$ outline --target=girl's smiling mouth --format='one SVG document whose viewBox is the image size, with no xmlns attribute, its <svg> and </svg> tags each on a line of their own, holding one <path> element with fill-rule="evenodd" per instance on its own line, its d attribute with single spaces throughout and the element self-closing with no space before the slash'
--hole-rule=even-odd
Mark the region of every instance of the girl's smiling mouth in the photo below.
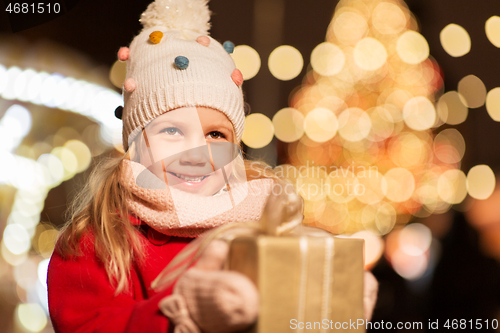
<svg viewBox="0 0 500 333">
<path fill-rule="evenodd" d="M 200 176 L 192 175 L 187 175 L 176 173 L 169 171 L 167 171 L 167 172 L 180 180 L 187 185 L 191 186 L 196 185 L 200 185 L 211 175 L 204 175 Z"/>
</svg>

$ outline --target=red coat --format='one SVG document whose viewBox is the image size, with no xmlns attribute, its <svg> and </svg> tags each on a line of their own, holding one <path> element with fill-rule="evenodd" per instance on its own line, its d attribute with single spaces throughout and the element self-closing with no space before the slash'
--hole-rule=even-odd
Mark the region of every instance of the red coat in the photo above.
<svg viewBox="0 0 500 333">
<path fill-rule="evenodd" d="M 134 264 L 131 273 L 132 291 L 122 293 L 115 297 L 114 290 L 110 284 L 104 267 L 95 255 L 93 243 L 93 236 L 89 231 L 84 235 L 80 243 L 80 247 L 84 255 L 70 260 L 65 260 L 54 250 L 49 265 L 47 278 L 49 310 L 52 323 L 56 333 L 66 333 L 103 332 L 107 333 L 130 332 L 167 332 L 169 327 L 169 321 L 159 310 L 158 303 L 161 299 L 171 293 L 171 288 L 157 293 L 149 289 L 151 283 L 163 269 L 192 238 L 186 238 L 165 236 L 142 224 L 137 231 L 142 237 L 149 240 L 144 248 L 146 259 L 143 265 Z M 134 224 L 141 224 L 139 220 L 131 219 Z"/>
</svg>

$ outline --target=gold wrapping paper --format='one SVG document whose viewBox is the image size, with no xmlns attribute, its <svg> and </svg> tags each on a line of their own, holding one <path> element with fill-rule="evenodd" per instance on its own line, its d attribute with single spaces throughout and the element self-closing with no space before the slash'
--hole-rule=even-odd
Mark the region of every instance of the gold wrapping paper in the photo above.
<svg viewBox="0 0 500 333">
<path fill-rule="evenodd" d="M 237 236 L 231 243 L 227 264 L 227 268 L 242 273 L 251 279 L 259 289 L 260 299 L 260 309 L 258 321 L 248 332 L 257 333 L 304 332 L 325 332 L 339 328 L 346 332 L 365 332 L 363 310 L 363 240 L 333 237 L 285 236 L 280 237 L 265 235 L 249 236 Z"/>
</svg>

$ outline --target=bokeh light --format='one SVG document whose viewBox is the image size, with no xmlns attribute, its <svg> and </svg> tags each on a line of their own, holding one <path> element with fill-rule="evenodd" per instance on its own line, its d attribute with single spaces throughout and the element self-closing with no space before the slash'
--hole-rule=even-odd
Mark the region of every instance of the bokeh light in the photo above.
<svg viewBox="0 0 500 333">
<path fill-rule="evenodd" d="M 338 74 L 343 68 L 345 64 L 345 55 L 341 49 L 337 46 L 331 43 L 327 42 L 323 42 L 314 48 L 311 54 L 311 65 L 315 72 L 321 75 L 326 76 L 332 76 Z"/>
<path fill-rule="evenodd" d="M 449 91 L 441 96 L 437 104 L 437 111 L 439 116 L 442 121 L 450 125 L 457 125 L 462 123 L 466 120 L 468 113 L 467 103 L 463 97 L 459 93 L 455 91 Z"/>
<path fill-rule="evenodd" d="M 280 80 L 287 81 L 292 79 L 298 76 L 302 70 L 304 62 L 301 53 L 295 48 L 291 46 L 287 45 L 283 45 L 278 47 L 272 51 L 269 57 L 268 63 L 269 69 L 272 75 L 276 78 Z"/>
<path fill-rule="evenodd" d="M 490 42 L 495 46 L 499 48 L 500 48 L 500 17 L 498 16 L 492 16 L 486 21 L 485 25 L 485 29 L 486 35 Z"/>
<path fill-rule="evenodd" d="M 500 121 L 500 86 L 489 91 L 486 97 L 486 107 L 487 111 L 491 118 L 495 121 Z"/>
<path fill-rule="evenodd" d="M 410 99 L 405 105 L 403 111 L 403 118 L 408 127 L 413 128 L 411 129 L 422 131 L 431 128 L 435 122 L 436 118 L 436 112 L 433 104 L 429 100 L 429 99 L 423 96 L 418 96 Z"/>
<path fill-rule="evenodd" d="M 393 3 L 387 2 L 384 1 L 378 4 L 373 11 L 371 20 L 374 27 L 379 33 L 384 34 L 396 34 L 402 31 L 405 27 L 407 23 L 407 19 L 405 14 L 402 9 Z"/>
<path fill-rule="evenodd" d="M 39 304 L 33 303 L 27 304 L 19 304 L 16 309 L 16 318 L 23 328 L 31 332 L 39 332 L 44 329 L 48 322 L 47 317 L 43 308 Z"/>
<path fill-rule="evenodd" d="M 415 189 L 415 180 L 413 174 L 405 168 L 393 168 L 388 171 L 384 176 L 381 183 L 383 192 L 386 197 L 390 200 L 394 202 L 403 202 L 409 199 L 412 195 Z"/>
<path fill-rule="evenodd" d="M 474 198 L 483 200 L 488 198 L 493 192 L 495 188 L 496 183 L 495 176 L 493 172 L 489 166 L 485 165 L 476 165 L 470 169 L 467 175 L 467 189 L 470 196 Z"/>
<path fill-rule="evenodd" d="M 300 139 L 304 133 L 304 117 L 298 110 L 291 108 L 284 108 L 277 112 L 274 116 L 272 120 L 276 137 L 280 140 L 284 142 L 292 142 L 296 141 Z"/>
<path fill-rule="evenodd" d="M 461 161 L 464 155 L 466 146 L 465 145 L 465 141 L 463 137 L 459 131 L 453 128 L 449 128 L 442 131 L 435 136 L 433 147 L 434 153 L 438 159 L 445 163 L 452 164 L 457 163 Z"/>
<path fill-rule="evenodd" d="M 15 255 L 19 255 L 28 251 L 31 246 L 30 237 L 27 231 L 22 225 L 18 224 L 10 224 L 5 227 L 3 234 L 3 241 L 6 247 L 9 251 Z"/>
<path fill-rule="evenodd" d="M 429 48 L 428 44 L 426 40 L 422 35 L 417 32 L 413 31 L 407 31 L 400 36 L 397 42 L 396 49 L 397 53 L 402 60 L 406 63 L 411 64 L 418 64 L 425 60 L 429 57 Z"/>
<path fill-rule="evenodd" d="M 384 250 L 384 243 L 380 236 L 376 235 L 371 232 L 366 230 L 362 230 L 351 235 L 351 238 L 360 238 L 364 240 L 364 263 L 365 269 L 369 269 L 375 265 L 382 255 Z"/>
<path fill-rule="evenodd" d="M 460 170 L 453 169 L 445 171 L 439 178 L 438 183 L 438 194 L 441 199 L 446 202 L 450 204 L 458 204 L 462 202 L 465 198 L 467 194 L 466 176 L 464 172 Z"/>
<path fill-rule="evenodd" d="M 345 11 L 339 14 L 333 24 L 333 31 L 337 39 L 342 43 L 348 45 L 353 45 L 355 44 L 364 37 L 365 37 L 368 31 L 368 26 L 366 21 L 364 17 L 359 14 L 352 11 Z"/>
<path fill-rule="evenodd" d="M 304 121 L 304 129 L 307 136 L 312 140 L 316 142 L 324 142 L 329 140 L 333 138 L 337 132 L 338 128 L 338 122 L 337 118 L 334 113 L 330 110 L 325 108 L 316 108 L 307 114 Z"/>
<path fill-rule="evenodd" d="M 241 72 L 244 80 L 248 80 L 254 77 L 259 72 L 261 65 L 261 60 L 259 55 L 257 51 L 251 47 L 247 45 L 237 45 L 231 55 L 234 61 L 236 66 Z"/>
<path fill-rule="evenodd" d="M 355 63 L 362 69 L 369 71 L 373 71 L 378 69 L 384 65 L 387 59 L 387 52 L 384 46 L 381 42 L 376 39 L 371 37 L 367 37 L 358 42 L 355 47 L 353 53 Z"/>
<path fill-rule="evenodd" d="M 338 119 L 339 127 L 338 131 L 340 136 L 346 140 L 354 142 L 359 141 L 367 137 L 370 132 L 371 128 L 371 122 L 370 118 L 366 112 L 359 108 L 350 108 L 345 110 L 340 114 Z"/>
<path fill-rule="evenodd" d="M 118 88 L 121 89 L 123 88 L 123 84 L 126 78 L 127 72 L 127 63 L 128 62 L 124 61 L 117 60 L 112 66 L 109 73 L 109 78 L 113 85 Z"/>
<path fill-rule="evenodd" d="M 468 75 L 460 80 L 458 86 L 458 93 L 463 96 L 467 104 L 466 106 L 470 108 L 477 108 L 483 106 L 485 102 L 487 92 L 484 83 L 476 76 L 472 75 Z"/>
<path fill-rule="evenodd" d="M 441 44 L 443 48 L 447 53 L 453 57 L 459 57 L 463 56 L 469 52 L 471 48 L 471 40 L 469 35 L 467 31 L 462 27 L 456 24 L 448 24 L 440 33 L 440 38 Z"/>
<path fill-rule="evenodd" d="M 264 147 L 269 144 L 272 140 L 274 135 L 274 129 L 272 121 L 268 117 L 264 115 L 259 113 L 254 113 L 256 114 L 251 114 L 245 118 L 245 126 L 244 131 L 242 136 L 242 140 L 248 147 L 256 149 Z"/>
</svg>

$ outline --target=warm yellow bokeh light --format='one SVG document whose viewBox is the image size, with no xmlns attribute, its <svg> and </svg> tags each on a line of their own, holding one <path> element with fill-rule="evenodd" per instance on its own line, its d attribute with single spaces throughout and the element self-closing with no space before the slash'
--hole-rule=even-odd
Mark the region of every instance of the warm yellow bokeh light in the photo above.
<svg viewBox="0 0 500 333">
<path fill-rule="evenodd" d="M 333 30 L 336 38 L 342 43 L 348 45 L 352 45 L 356 44 L 359 40 L 366 36 L 368 30 L 368 26 L 366 20 L 360 15 L 354 12 L 350 11 L 346 11 L 337 16 L 333 24 Z"/>
<path fill-rule="evenodd" d="M 449 24 L 441 31 L 440 35 L 440 39 L 443 49 L 450 55 L 454 57 L 458 57 L 462 56 L 466 54 L 470 51 L 471 47 L 471 40 L 469 35 L 467 31 L 462 27 L 456 24 Z"/>
<path fill-rule="evenodd" d="M 49 229 L 43 231 L 38 238 L 38 245 L 37 243 L 38 250 L 41 254 L 48 253 L 52 253 L 53 250 L 57 240 L 58 235 L 59 237 L 59 233 L 57 230 L 53 229 Z"/>
<path fill-rule="evenodd" d="M 397 41 L 396 50 L 399 56 L 405 63 L 412 64 L 418 64 L 425 60 L 429 57 L 429 48 L 428 44 L 426 40 L 422 35 L 415 31 L 407 31 L 400 36 Z"/>
<path fill-rule="evenodd" d="M 268 63 L 269 69 L 272 75 L 278 79 L 285 81 L 290 80 L 298 76 L 302 70 L 303 66 L 303 59 L 301 53 L 295 48 L 291 46 L 287 45 L 283 45 L 278 47 L 272 51 L 269 57 Z"/>
<path fill-rule="evenodd" d="M 78 140 L 70 140 L 64 144 L 64 148 L 65 147 L 72 151 L 75 156 L 77 160 L 77 165 L 76 172 L 78 173 L 83 171 L 87 169 L 90 164 L 91 160 L 91 153 L 88 147 L 82 142 Z"/>
<path fill-rule="evenodd" d="M 491 118 L 495 121 L 500 121 L 500 86 L 489 91 L 486 98 L 486 107 L 487 111 Z"/>
<path fill-rule="evenodd" d="M 372 108 L 369 112 L 370 112 L 370 117 L 372 125 L 372 133 L 369 140 L 378 142 L 386 139 L 391 136 L 394 130 L 394 121 L 389 111 L 385 108 L 381 106 L 381 107 Z"/>
<path fill-rule="evenodd" d="M 449 128 L 442 131 L 434 137 L 434 152 L 437 158 L 443 162 L 451 164 L 460 162 L 464 155 L 466 146 L 465 145 L 465 141 L 463 137 L 459 131 L 453 128 Z"/>
<path fill-rule="evenodd" d="M 456 91 L 450 91 L 441 96 L 437 104 L 437 111 L 439 116 L 442 121 L 450 125 L 457 125 L 465 121 L 468 114 L 468 110 L 465 99 Z"/>
<path fill-rule="evenodd" d="M 17 319 L 24 329 L 30 332 L 39 332 L 43 330 L 48 323 L 46 314 L 42 307 L 36 303 L 21 304 L 23 303 L 17 305 L 16 311 L 17 313 Z"/>
<path fill-rule="evenodd" d="M 383 194 L 390 200 L 394 202 L 403 202 L 410 199 L 415 189 L 415 180 L 412 173 L 406 169 L 402 168 L 393 168 L 388 171 L 384 176 L 381 183 Z"/>
<path fill-rule="evenodd" d="M 274 135 L 274 129 L 272 121 L 268 117 L 264 115 L 259 113 L 254 113 L 256 114 L 251 114 L 245 118 L 245 126 L 244 131 L 242 136 L 242 140 L 248 147 L 256 149 L 264 147 L 269 144 L 272 140 Z"/>
<path fill-rule="evenodd" d="M 499 48 L 500 48 L 500 17 L 498 16 L 492 16 L 486 21 L 485 28 L 486 35 L 490 42 L 495 46 Z"/>
<path fill-rule="evenodd" d="M 124 88 L 123 87 L 123 84 L 126 78 L 127 70 L 127 63 L 128 62 L 124 61 L 117 60 L 112 66 L 109 73 L 109 78 L 112 84 L 116 87 L 120 89 Z"/>
<path fill-rule="evenodd" d="M 275 136 L 280 140 L 284 142 L 292 142 L 296 141 L 300 139 L 304 133 L 304 117 L 298 110 L 291 108 L 284 108 L 277 112 L 274 116 L 272 120 L 274 126 Z"/>
<path fill-rule="evenodd" d="M 358 183 L 355 174 L 348 169 L 338 168 L 329 173 L 328 177 L 326 177 L 325 186 L 324 188 L 327 193 L 328 197 L 334 202 L 339 203 L 344 203 L 348 202 L 352 200 L 356 197 L 356 186 Z"/>
<path fill-rule="evenodd" d="M 408 127 L 418 131 L 422 131 L 431 128 L 435 122 L 436 118 L 436 111 L 433 104 L 429 100 L 429 99 L 423 96 L 416 96 L 418 97 L 411 98 L 405 105 L 403 109 L 403 118 Z"/>
<path fill-rule="evenodd" d="M 458 93 L 463 96 L 469 108 L 476 108 L 480 107 L 484 105 L 487 91 L 485 86 L 481 79 L 474 75 L 468 75 L 463 78 L 459 81 L 458 88 Z"/>
<path fill-rule="evenodd" d="M 315 47 L 311 54 L 311 65 L 315 72 L 323 76 L 333 76 L 341 71 L 345 64 L 345 55 L 341 49 L 334 44 L 328 42 L 324 42 Z"/>
<path fill-rule="evenodd" d="M 437 189 L 439 197 L 444 201 L 450 204 L 457 204 L 462 202 L 465 198 L 467 194 L 466 177 L 463 171 L 455 169 L 451 169 L 446 171 L 439 176 Z"/>
<path fill-rule="evenodd" d="M 232 52 L 231 56 L 234 60 L 236 67 L 241 71 L 244 80 L 248 80 L 254 77 L 259 72 L 261 65 L 261 60 L 259 55 L 257 51 L 251 47 L 247 45 L 239 45 L 234 48 L 233 54 Z"/>
<path fill-rule="evenodd" d="M 479 200 L 487 199 L 494 191 L 496 182 L 494 173 L 489 166 L 485 165 L 477 165 L 470 169 L 467 175 L 467 189 L 470 196 L 476 199 L 481 199 Z"/>
<path fill-rule="evenodd" d="M 65 147 L 55 147 L 50 153 L 59 158 L 63 165 L 64 169 L 64 175 L 63 180 L 67 180 L 74 176 L 78 169 L 78 160 L 74 153 L 69 149 Z"/>
<path fill-rule="evenodd" d="M 360 68 L 364 70 L 371 71 L 376 70 L 383 66 L 387 59 L 387 52 L 383 44 L 375 38 L 367 37 L 358 42 L 355 47 L 353 54 L 356 65 Z"/>
<path fill-rule="evenodd" d="M 365 267 L 373 267 L 383 254 L 384 248 L 384 242 L 379 235 L 374 234 L 374 233 L 367 230 L 363 230 L 353 234 L 350 238 L 359 238 L 364 239 L 365 246 L 364 247 L 364 258 L 365 262 L 364 263 Z M 377 213 L 375 211 L 374 215 Z"/>
<path fill-rule="evenodd" d="M 343 138 L 348 141 L 355 142 L 359 141 L 367 137 L 370 132 L 371 128 L 371 122 L 370 118 L 366 112 L 359 108 L 350 108 L 345 110 L 340 114 L 338 119 L 339 125 L 339 135 Z"/>
<path fill-rule="evenodd" d="M 304 129 L 307 136 L 312 140 L 316 142 L 324 142 L 329 140 L 333 138 L 337 132 L 338 128 L 338 122 L 337 118 L 334 113 L 330 110 L 325 108 L 316 108 L 307 114 L 304 121 Z"/>
<path fill-rule="evenodd" d="M 377 5 L 373 11 L 372 16 L 372 23 L 376 30 L 382 34 L 394 34 L 398 33 L 404 29 L 407 23 L 407 20 L 405 15 L 401 8 L 395 4 L 388 2 L 382 2 Z"/>
<path fill-rule="evenodd" d="M 297 185 L 298 193 L 306 200 L 310 201 L 314 201 L 323 200 L 327 194 L 323 187 L 325 183 L 325 179 L 327 176 L 326 171 L 318 167 L 311 167 L 300 170 L 297 180 Z"/>
</svg>

